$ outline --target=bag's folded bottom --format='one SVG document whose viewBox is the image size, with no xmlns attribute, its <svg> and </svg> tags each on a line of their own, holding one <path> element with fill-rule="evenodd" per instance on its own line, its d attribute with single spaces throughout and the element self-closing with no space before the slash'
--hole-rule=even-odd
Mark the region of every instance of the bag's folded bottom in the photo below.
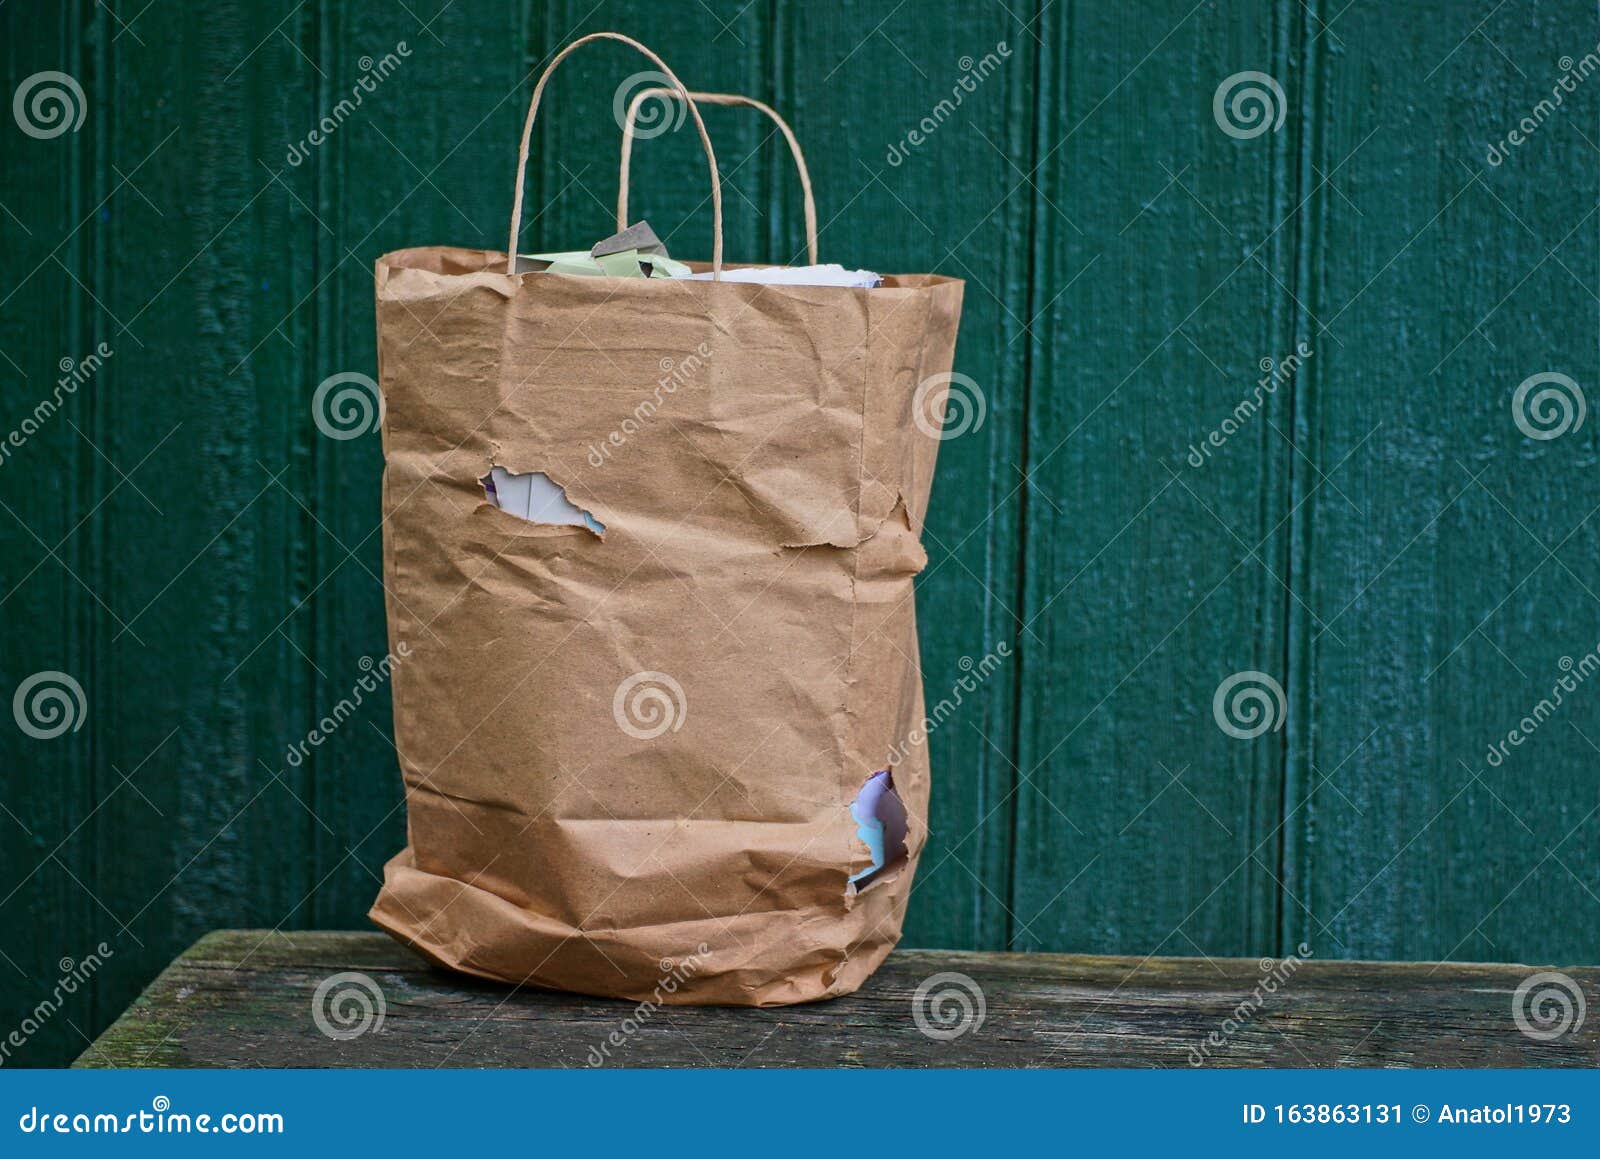
<svg viewBox="0 0 1600 1159">
<path fill-rule="evenodd" d="M 481 887 L 420 869 L 409 847 L 386 864 L 384 885 L 369 915 L 377 925 L 437 965 L 485 979 L 657 1004 L 776 1006 L 820 1000 L 854 992 L 882 962 L 900 936 L 900 915 L 888 888 L 867 890 L 851 901 L 849 921 L 841 923 L 839 914 L 806 909 L 687 920 L 649 927 L 581 929 L 521 907 Z M 837 944 L 845 930 L 854 931 L 854 945 Z"/>
</svg>

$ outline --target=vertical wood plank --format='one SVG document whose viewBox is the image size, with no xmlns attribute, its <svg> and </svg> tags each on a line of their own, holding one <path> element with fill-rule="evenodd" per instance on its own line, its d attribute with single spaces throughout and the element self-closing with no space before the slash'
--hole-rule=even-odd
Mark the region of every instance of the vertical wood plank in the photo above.
<svg viewBox="0 0 1600 1159">
<path fill-rule="evenodd" d="M 282 125 L 303 120 L 304 78 L 316 68 L 304 52 L 305 12 L 292 6 L 217 5 L 199 22 L 177 9 L 154 5 L 133 24 L 120 24 L 102 7 L 102 39 L 114 62 L 117 100 L 110 115 L 106 203 L 92 293 L 123 339 L 96 417 L 111 493 L 89 522 L 102 548 L 96 572 L 115 595 L 125 627 L 112 624 L 96 638 L 93 661 L 109 682 L 97 735 L 104 744 L 97 812 L 89 826 L 100 866 L 96 887 L 121 924 L 113 967 L 101 976 L 112 1011 L 129 1001 L 174 949 L 222 921 L 275 921 L 312 883 L 301 786 L 281 780 L 263 763 L 299 723 L 308 683 L 291 623 L 278 627 L 300 582 L 300 514 L 273 478 L 286 464 L 291 385 L 302 377 L 305 332 L 293 306 L 308 287 L 294 258 L 312 237 L 274 171 Z"/>
<path fill-rule="evenodd" d="M 1519 383 L 1544 371 L 1568 374 L 1593 408 L 1600 382 L 1597 125 L 1594 80 L 1559 89 L 1560 79 L 1600 41 L 1592 4 L 1512 2 L 1488 13 L 1446 3 L 1419 5 L 1402 25 L 1377 10 L 1316 11 L 1330 26 L 1315 44 L 1324 78 L 1318 99 L 1317 208 L 1307 306 L 1328 332 L 1299 397 L 1296 432 L 1308 463 L 1296 486 L 1311 561 L 1300 630 L 1296 657 L 1317 722 L 1294 746 L 1291 785 L 1295 847 L 1286 886 L 1310 908 L 1286 913 L 1290 933 L 1339 956 L 1585 962 L 1600 953 L 1600 792 L 1593 774 L 1600 743 L 1600 685 L 1580 678 L 1594 668 L 1600 610 L 1592 564 L 1598 543 L 1595 416 L 1553 439 L 1530 438 L 1518 425 L 1513 402 Z M 1506 143 L 1526 117 L 1524 144 Z"/>
<path fill-rule="evenodd" d="M 1257 414 L 1192 463 L 1262 376 L 1261 363 L 1292 351 L 1293 230 L 1285 234 L 1298 125 L 1249 137 L 1230 136 L 1214 116 L 1210 98 L 1223 79 L 1246 70 L 1271 73 L 1291 92 L 1298 82 L 1289 53 L 1296 18 L 1267 2 L 1233 7 L 1224 21 L 1198 6 L 1155 3 L 1129 6 L 1054 5 L 1041 18 L 1041 163 L 1036 180 L 1037 237 L 1026 494 L 1022 720 L 1014 948 L 1149 953 L 1259 954 L 1275 947 L 1282 734 L 1237 738 L 1220 729 L 1211 709 L 1215 690 L 1235 673 L 1260 672 L 1284 683 L 1286 550 L 1287 399 L 1272 393 Z"/>
<path fill-rule="evenodd" d="M 76 830 L 95 802 L 98 737 L 94 724 L 110 685 L 83 661 L 106 613 L 73 575 L 93 585 L 91 539 L 75 526 L 105 483 L 92 451 L 73 425 L 90 430 L 101 375 L 75 382 L 76 365 L 110 332 L 87 308 L 72 279 L 84 277 L 91 261 L 94 209 L 85 175 L 96 172 L 106 109 L 104 60 L 86 49 L 79 29 L 91 16 L 78 4 L 0 8 L 0 69 L 7 98 L 7 119 L 0 126 L 0 241 L 8 258 L 0 285 L 0 454 L 0 613 L 6 628 L 0 635 L 0 854 L 0 921 L 9 933 L 0 943 L 0 1008 L 18 1020 L 52 992 L 66 959 L 82 960 L 109 924 L 91 895 L 96 879 L 93 847 Z M 12 716 L 12 697 L 31 676 L 61 671 L 81 685 L 87 706 L 80 727 L 50 740 L 25 734 Z M 85 115 L 79 129 L 44 138 L 28 135 L 10 115 L 10 97 L 36 73 L 64 71 L 83 89 L 83 100 L 55 110 L 57 116 Z M 92 985 L 5 1056 L 9 1065 L 44 1065 L 69 1057 L 98 1026 Z M 34 125 L 45 134 L 57 127 L 47 112 Z M 41 713 L 31 718 L 42 726 L 52 722 Z M 63 687 L 58 679 L 34 687 Z"/>
</svg>

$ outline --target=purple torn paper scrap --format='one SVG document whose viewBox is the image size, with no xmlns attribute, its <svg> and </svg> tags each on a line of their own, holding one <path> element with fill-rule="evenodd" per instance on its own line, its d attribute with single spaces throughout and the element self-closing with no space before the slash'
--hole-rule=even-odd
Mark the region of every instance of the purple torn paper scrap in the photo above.
<svg viewBox="0 0 1600 1159">
<path fill-rule="evenodd" d="M 849 878 L 850 883 L 861 889 L 888 866 L 903 858 L 906 852 L 907 816 L 903 803 L 894 789 L 891 774 L 887 769 L 870 776 L 849 809 L 858 826 L 857 835 L 868 847 L 873 865 Z"/>
</svg>

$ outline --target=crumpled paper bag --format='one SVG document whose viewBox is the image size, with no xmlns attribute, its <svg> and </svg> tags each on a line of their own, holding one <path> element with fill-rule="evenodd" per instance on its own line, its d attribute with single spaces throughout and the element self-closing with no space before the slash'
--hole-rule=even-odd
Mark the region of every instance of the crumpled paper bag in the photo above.
<svg viewBox="0 0 1600 1159">
<path fill-rule="evenodd" d="M 819 999 L 855 990 L 895 945 L 926 828 L 929 783 L 926 746 L 904 743 L 924 721 L 911 579 L 927 562 L 920 538 L 939 440 L 912 418 L 918 384 L 951 368 L 963 284 L 931 275 L 890 276 L 875 290 L 505 272 L 504 254 L 433 246 L 390 253 L 377 262 L 379 369 L 384 402 L 384 563 L 390 642 L 410 650 L 393 672 L 395 735 L 407 796 L 409 846 L 388 864 L 372 920 L 438 964 L 486 978 L 638 1000 L 768 1005 Z M 891 752 L 905 754 L 891 775 L 909 815 L 906 856 L 858 893 L 848 880 L 872 864 L 849 806 Z M 599 526 L 531 522 L 492 504 L 481 480 L 495 469 L 542 473 Z"/>
</svg>

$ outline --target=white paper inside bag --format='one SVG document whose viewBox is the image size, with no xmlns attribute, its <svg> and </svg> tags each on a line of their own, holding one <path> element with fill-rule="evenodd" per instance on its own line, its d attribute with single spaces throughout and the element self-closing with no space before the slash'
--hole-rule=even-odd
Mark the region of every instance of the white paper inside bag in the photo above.
<svg viewBox="0 0 1600 1159">
<path fill-rule="evenodd" d="M 764 267 L 723 270 L 722 281 L 763 284 L 833 286 L 857 288 L 875 288 L 882 283 L 881 275 L 865 270 L 848 270 L 837 264 L 822 264 L 800 267 Z M 690 275 L 695 280 L 712 280 L 712 273 L 707 272 Z"/>
<path fill-rule="evenodd" d="M 603 533 L 604 525 L 569 501 L 563 488 L 543 472 L 513 473 L 500 466 L 494 466 L 484 481 L 486 495 L 499 508 L 531 522 L 584 527 L 597 534 Z"/>
</svg>

